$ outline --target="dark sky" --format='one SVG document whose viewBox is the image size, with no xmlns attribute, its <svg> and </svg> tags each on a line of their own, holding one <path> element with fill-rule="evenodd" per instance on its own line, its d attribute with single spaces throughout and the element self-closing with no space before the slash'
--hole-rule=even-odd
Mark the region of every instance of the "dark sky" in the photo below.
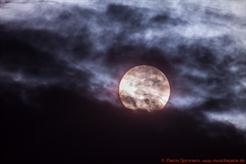
<svg viewBox="0 0 246 164">
<path fill-rule="evenodd" d="M 28 161 L 34 163 L 62 162 L 73 163 L 101 163 L 105 162 L 120 163 L 160 163 L 160 158 L 189 158 L 194 159 L 235 158 L 240 159 L 246 156 L 246 10 L 246 1 L 240 0 L 197 1 L 193 0 L 157 0 L 153 1 L 121 0 L 80 0 L 29 1 L 19 0 L 0 0 L 0 98 L 1 120 L 1 146 L 4 156 L 3 160 L 10 162 L 17 161 Z M 171 86 L 171 97 L 164 111 L 155 112 L 131 111 L 124 108 L 119 101 L 117 90 L 120 79 L 129 68 L 142 64 L 147 64 L 157 67 L 167 75 Z"/>
</svg>

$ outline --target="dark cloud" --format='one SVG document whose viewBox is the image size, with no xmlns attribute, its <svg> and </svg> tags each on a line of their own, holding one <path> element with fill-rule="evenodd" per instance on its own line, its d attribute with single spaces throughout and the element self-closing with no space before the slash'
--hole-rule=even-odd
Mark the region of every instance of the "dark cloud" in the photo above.
<svg viewBox="0 0 246 164">
<path fill-rule="evenodd" d="M 33 101 L 41 105 L 31 108 L 19 102 L 19 111 L 10 109 L 16 105 L 8 105 L 4 114 L 12 118 L 3 121 L 11 129 L 5 142 L 12 150 L 6 151 L 8 158 L 35 160 L 41 158 L 41 160 L 74 160 L 76 161 L 95 160 L 99 159 L 117 161 L 120 157 L 120 162 L 125 162 L 131 160 L 145 161 L 149 158 L 150 160 L 158 162 L 161 157 L 194 157 L 194 155 L 198 158 L 215 157 L 219 158 L 230 157 L 242 157 L 245 151 L 243 144 L 245 141 L 241 135 L 234 127 L 218 123 L 207 122 L 205 117 L 198 112 L 192 111 L 187 112 L 173 109 L 164 112 L 152 113 L 147 113 L 139 111 L 135 112 L 127 111 L 122 108 L 117 108 L 113 107 L 109 104 L 92 101 L 89 97 L 81 97 L 80 93 L 56 87 L 47 89 L 39 88 L 43 91 L 38 90 L 39 95 L 33 96 Z"/>
</svg>

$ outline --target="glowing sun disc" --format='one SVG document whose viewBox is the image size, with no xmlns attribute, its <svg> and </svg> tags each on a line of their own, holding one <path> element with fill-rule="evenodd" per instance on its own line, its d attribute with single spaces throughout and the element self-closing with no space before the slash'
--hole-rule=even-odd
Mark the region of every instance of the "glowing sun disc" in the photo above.
<svg viewBox="0 0 246 164">
<path fill-rule="evenodd" d="M 123 106 L 127 108 L 128 109 L 135 110 L 139 109 L 142 110 L 146 110 L 150 112 L 163 109 L 164 107 L 167 103 L 170 96 L 170 86 L 167 78 L 163 72 L 162 72 L 158 69 L 152 66 L 144 65 L 139 65 L 141 66 L 136 66 L 127 71 L 122 78 L 119 85 L 119 93 L 120 101 L 122 102 Z"/>
</svg>

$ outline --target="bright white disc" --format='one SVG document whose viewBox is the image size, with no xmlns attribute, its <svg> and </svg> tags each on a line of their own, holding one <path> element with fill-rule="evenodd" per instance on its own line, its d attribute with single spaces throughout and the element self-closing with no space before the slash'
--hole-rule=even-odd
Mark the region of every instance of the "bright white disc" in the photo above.
<svg viewBox="0 0 246 164">
<path fill-rule="evenodd" d="M 120 99 L 123 105 L 127 108 L 133 110 L 141 109 L 142 110 L 146 110 L 150 112 L 163 109 L 166 104 L 168 101 L 170 94 L 170 86 L 167 77 L 158 69 L 152 66 L 144 65 L 139 65 L 141 66 L 136 66 L 132 68 L 127 72 L 125 74 L 122 78 L 120 82 L 119 89 L 119 93 Z"/>
</svg>

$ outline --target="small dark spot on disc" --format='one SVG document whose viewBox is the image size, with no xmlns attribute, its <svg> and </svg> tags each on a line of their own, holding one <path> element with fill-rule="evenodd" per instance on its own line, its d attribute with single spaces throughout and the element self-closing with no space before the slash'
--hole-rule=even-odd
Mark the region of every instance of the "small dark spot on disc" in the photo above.
<svg viewBox="0 0 246 164">
<path fill-rule="evenodd" d="M 145 101 L 144 102 L 147 104 L 151 103 L 149 102 L 151 101 L 147 98 L 143 100 Z"/>
</svg>

